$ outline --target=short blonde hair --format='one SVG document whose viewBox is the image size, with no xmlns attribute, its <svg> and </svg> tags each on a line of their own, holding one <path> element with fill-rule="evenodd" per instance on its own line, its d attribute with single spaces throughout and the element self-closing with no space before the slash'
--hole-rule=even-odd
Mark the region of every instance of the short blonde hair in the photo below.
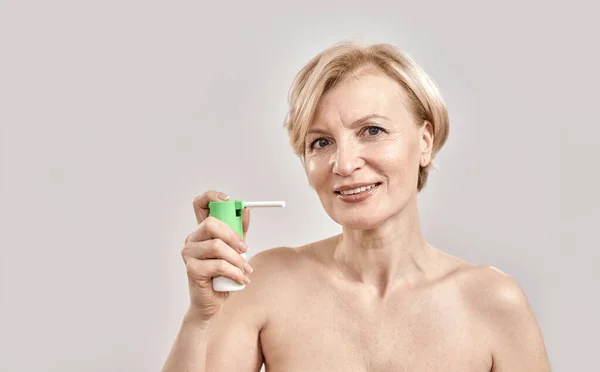
<svg viewBox="0 0 600 372">
<path fill-rule="evenodd" d="M 323 95 L 346 77 L 360 74 L 363 67 L 374 67 L 393 79 L 403 87 L 407 95 L 409 108 L 418 124 L 428 121 L 433 126 L 433 137 L 432 160 L 445 143 L 449 132 L 449 119 L 447 109 L 437 86 L 420 67 L 406 54 L 394 46 L 387 44 L 375 44 L 363 46 L 355 42 L 345 41 L 334 45 L 315 56 L 299 71 L 295 78 L 289 93 L 289 109 L 285 121 L 293 151 L 304 160 L 305 148 L 305 137 Z M 420 167 L 417 187 L 418 191 L 425 187 L 431 163 L 425 167 Z"/>
</svg>

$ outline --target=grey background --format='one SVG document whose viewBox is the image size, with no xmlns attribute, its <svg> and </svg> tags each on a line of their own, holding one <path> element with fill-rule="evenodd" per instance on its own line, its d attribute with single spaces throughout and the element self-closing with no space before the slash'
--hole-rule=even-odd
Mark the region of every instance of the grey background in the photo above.
<svg viewBox="0 0 600 372">
<path fill-rule="evenodd" d="M 328 1 L 223 3 L 190 1 L 155 2 L 124 0 L 96 2 L 68 1 L 0 1 L 0 371 L 150 371 L 162 368 L 188 302 L 185 270 L 179 254 L 184 238 L 196 226 L 191 204 L 193 197 L 213 187 L 241 199 L 286 200 L 288 208 L 254 211 L 248 240 L 252 253 L 279 245 L 296 246 L 337 233 L 340 229 L 324 213 L 287 141 L 282 125 L 288 90 L 295 74 L 311 56 L 338 41 L 390 42 L 406 50 L 439 84 L 451 114 L 451 136 L 437 159 L 441 169 L 433 174 L 419 200 L 424 233 L 433 245 L 472 262 L 494 265 L 514 277 L 528 294 L 543 332 L 554 371 L 592 370 L 596 364 L 600 314 L 597 228 L 599 216 L 597 164 L 599 76 L 598 37 L 600 31 L 591 2 L 471 2 Z"/>
</svg>

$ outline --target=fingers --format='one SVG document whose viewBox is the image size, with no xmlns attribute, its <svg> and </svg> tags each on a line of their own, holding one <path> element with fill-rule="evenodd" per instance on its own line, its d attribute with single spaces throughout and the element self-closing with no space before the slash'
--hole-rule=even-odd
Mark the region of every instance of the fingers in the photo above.
<svg viewBox="0 0 600 372">
<path fill-rule="evenodd" d="M 244 241 L 230 226 L 216 218 L 210 216 L 205 218 L 203 222 L 187 237 L 185 243 L 194 242 L 198 242 L 215 239 L 219 239 L 239 253 L 245 253 L 248 249 L 248 247 Z"/>
<path fill-rule="evenodd" d="M 224 193 L 213 190 L 210 190 L 194 198 L 193 203 L 193 207 L 197 222 L 199 224 L 208 216 L 209 212 L 208 204 L 213 201 L 222 201 L 227 200 L 230 198 Z"/>
<path fill-rule="evenodd" d="M 239 268 L 224 260 L 216 259 L 205 260 L 189 259 L 186 263 L 188 277 L 193 280 L 203 281 L 207 281 L 216 276 L 223 276 L 231 279 L 241 284 L 247 284 L 250 280 Z"/>
<path fill-rule="evenodd" d="M 250 281 L 247 275 L 253 271 L 243 255 L 248 249 L 243 237 L 238 235 L 228 224 L 208 215 L 210 211 L 208 207 L 210 202 L 228 200 L 229 198 L 226 194 L 212 190 L 194 198 L 193 207 L 198 225 L 196 229 L 186 237 L 184 247 L 181 253 L 190 278 L 204 282 L 216 276 L 222 276 L 227 277 L 241 284 L 246 284 Z M 242 212 L 242 227 L 244 238 L 248 230 L 250 216 L 249 210 L 245 209 Z"/>
<path fill-rule="evenodd" d="M 251 273 L 253 270 L 243 256 L 219 239 L 213 239 L 200 242 L 190 242 L 186 244 L 182 250 L 182 256 L 185 262 L 191 259 L 207 260 L 220 259 L 226 261 L 240 270 L 245 274 Z"/>
</svg>

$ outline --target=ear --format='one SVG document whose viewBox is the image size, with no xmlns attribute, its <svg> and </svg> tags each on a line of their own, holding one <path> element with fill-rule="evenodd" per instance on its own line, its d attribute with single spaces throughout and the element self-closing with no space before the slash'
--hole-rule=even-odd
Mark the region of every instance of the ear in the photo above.
<svg viewBox="0 0 600 372">
<path fill-rule="evenodd" d="M 432 159 L 432 154 L 434 137 L 432 124 L 428 121 L 424 121 L 424 122 L 421 126 L 419 134 L 420 138 L 420 167 L 427 167 L 431 163 Z"/>
</svg>

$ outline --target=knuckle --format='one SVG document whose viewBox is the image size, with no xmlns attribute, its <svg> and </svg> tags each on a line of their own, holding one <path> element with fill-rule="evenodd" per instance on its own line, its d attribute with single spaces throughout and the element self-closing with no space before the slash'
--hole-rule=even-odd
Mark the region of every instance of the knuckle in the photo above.
<svg viewBox="0 0 600 372">
<path fill-rule="evenodd" d="M 181 253 L 182 257 L 190 256 L 189 255 L 190 252 L 191 246 L 189 243 L 186 243 L 181 250 Z"/>
<path fill-rule="evenodd" d="M 194 199 L 192 201 L 192 206 L 194 210 L 198 210 L 197 209 L 202 206 L 201 205 L 203 201 L 204 197 L 205 196 L 201 195 L 194 197 Z"/>
<path fill-rule="evenodd" d="M 215 255 L 219 252 L 220 248 L 220 240 L 218 239 L 212 239 L 208 247 L 209 252 L 214 255 Z"/>
<path fill-rule="evenodd" d="M 211 190 L 207 191 L 206 191 L 200 194 L 195 196 L 193 200 L 194 202 L 195 203 L 203 199 L 209 194 L 213 191 Z"/>
<path fill-rule="evenodd" d="M 186 260 L 185 263 L 186 268 L 186 272 L 188 276 L 192 277 L 196 275 L 196 269 L 191 260 Z"/>
<path fill-rule="evenodd" d="M 204 226 L 206 230 L 210 230 L 211 231 L 215 229 L 217 222 L 216 223 L 217 219 L 216 218 L 212 216 L 209 216 L 205 218 L 205 219 L 202 223 Z"/>
<path fill-rule="evenodd" d="M 220 274 L 225 274 L 228 272 L 229 264 L 224 260 L 220 260 L 217 266 L 218 270 Z"/>
</svg>

